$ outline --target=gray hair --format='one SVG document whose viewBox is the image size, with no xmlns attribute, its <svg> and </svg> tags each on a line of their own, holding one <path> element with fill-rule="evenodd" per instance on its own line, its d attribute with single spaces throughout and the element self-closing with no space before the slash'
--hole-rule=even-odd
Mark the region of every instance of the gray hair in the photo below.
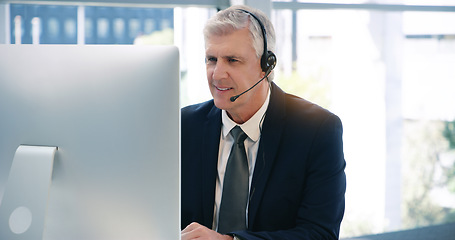
<svg viewBox="0 0 455 240">
<path fill-rule="evenodd" d="M 260 58 L 264 52 L 263 35 L 261 27 L 254 17 L 238 9 L 243 9 L 255 15 L 263 24 L 267 35 L 267 50 L 274 52 L 275 46 L 275 33 L 273 25 L 266 15 L 262 11 L 243 5 L 235 5 L 223 10 L 219 12 L 208 20 L 203 31 L 205 40 L 207 43 L 208 38 L 213 35 L 226 35 L 238 30 L 248 27 L 252 38 L 252 44 L 258 58 Z M 273 73 L 268 77 L 270 82 L 273 78 Z"/>
</svg>

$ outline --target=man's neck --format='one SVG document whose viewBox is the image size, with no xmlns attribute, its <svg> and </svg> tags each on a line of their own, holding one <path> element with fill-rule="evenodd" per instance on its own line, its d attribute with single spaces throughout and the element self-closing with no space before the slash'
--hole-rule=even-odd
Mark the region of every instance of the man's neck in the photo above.
<svg viewBox="0 0 455 240">
<path fill-rule="evenodd" d="M 265 95 L 264 96 L 262 101 L 258 101 L 258 104 L 254 105 L 249 105 L 252 107 L 247 108 L 240 112 L 226 111 L 227 114 L 231 120 L 238 124 L 242 124 L 246 122 L 252 118 L 263 106 L 268 100 L 270 96 L 270 90 L 271 90 L 267 84 L 267 90 Z"/>
<path fill-rule="evenodd" d="M 231 121 L 238 125 L 242 125 L 250 121 L 256 122 L 257 121 L 259 125 L 260 123 L 260 121 L 263 120 L 263 116 L 264 116 L 269 104 L 270 100 L 270 90 L 267 94 L 265 99 L 260 107 L 256 110 L 254 114 L 244 121 L 235 121 L 228 111 L 224 111 L 223 116 L 224 114 L 222 121 L 223 121 L 223 125 L 225 125 L 227 121 Z"/>
</svg>

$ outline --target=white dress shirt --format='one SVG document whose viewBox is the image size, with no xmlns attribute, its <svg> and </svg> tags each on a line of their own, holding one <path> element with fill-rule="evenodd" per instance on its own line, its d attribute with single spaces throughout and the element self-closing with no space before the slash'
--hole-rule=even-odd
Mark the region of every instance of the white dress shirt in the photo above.
<svg viewBox="0 0 455 240">
<path fill-rule="evenodd" d="M 216 181 L 215 204 L 214 208 L 213 229 L 217 231 L 218 224 L 219 210 L 221 202 L 223 185 L 224 176 L 228 159 L 234 140 L 230 133 L 231 129 L 238 125 L 248 136 L 245 141 L 245 146 L 249 169 L 249 184 L 250 188 L 259 145 L 259 143 L 261 132 L 262 124 L 270 99 L 270 90 L 269 93 L 261 108 L 245 123 L 239 125 L 229 118 L 226 111 L 222 109 L 222 124 L 219 149 L 218 164 L 218 175 Z M 248 206 L 246 212 L 247 220 L 248 225 Z"/>
</svg>

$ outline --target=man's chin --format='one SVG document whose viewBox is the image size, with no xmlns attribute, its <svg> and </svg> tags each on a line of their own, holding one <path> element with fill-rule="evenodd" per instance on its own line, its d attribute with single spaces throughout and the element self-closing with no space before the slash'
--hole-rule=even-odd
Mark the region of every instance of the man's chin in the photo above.
<svg viewBox="0 0 455 240">
<path fill-rule="evenodd" d="M 227 110 L 232 107 L 233 102 L 232 102 L 228 99 L 220 99 L 214 98 L 214 103 L 216 107 L 223 110 Z"/>
</svg>

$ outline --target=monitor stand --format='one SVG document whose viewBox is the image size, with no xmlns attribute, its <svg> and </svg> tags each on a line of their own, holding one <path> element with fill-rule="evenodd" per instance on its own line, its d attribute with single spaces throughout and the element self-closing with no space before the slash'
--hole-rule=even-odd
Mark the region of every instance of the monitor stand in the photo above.
<svg viewBox="0 0 455 240">
<path fill-rule="evenodd" d="M 22 145 L 17 148 L 12 164 L 8 180 L 2 201 L 0 207 L 0 239 L 6 239 L 10 240 L 21 239 L 42 239 L 43 237 L 45 216 L 52 174 L 54 158 L 57 147 L 36 146 L 30 146 Z"/>
</svg>

